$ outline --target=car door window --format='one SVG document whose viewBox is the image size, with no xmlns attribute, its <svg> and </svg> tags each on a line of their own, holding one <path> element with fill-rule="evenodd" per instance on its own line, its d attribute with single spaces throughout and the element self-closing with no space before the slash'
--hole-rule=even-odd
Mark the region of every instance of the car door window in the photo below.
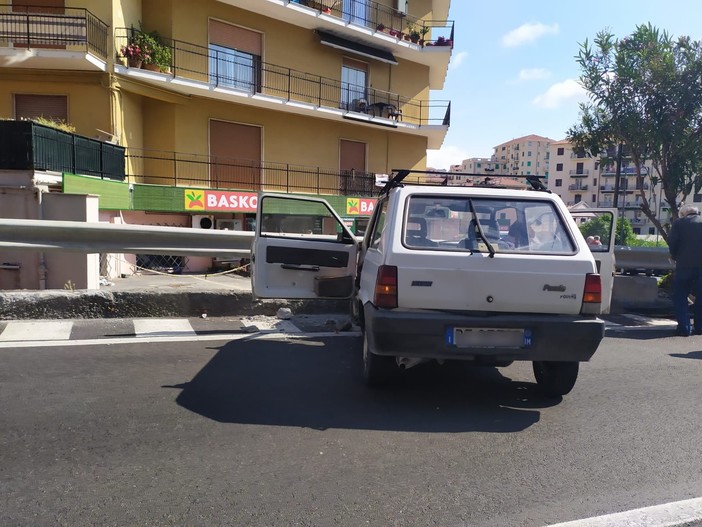
<svg viewBox="0 0 702 527">
<path fill-rule="evenodd" d="M 387 206 L 388 202 L 387 200 L 380 203 L 380 210 L 376 216 L 373 231 L 372 237 L 370 243 L 370 248 L 376 248 L 379 246 L 385 229 L 387 212 Z"/>
</svg>

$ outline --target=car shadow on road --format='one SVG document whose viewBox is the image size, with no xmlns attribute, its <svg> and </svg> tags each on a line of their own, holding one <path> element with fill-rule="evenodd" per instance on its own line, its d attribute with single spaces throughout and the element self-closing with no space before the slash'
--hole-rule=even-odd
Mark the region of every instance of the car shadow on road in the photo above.
<svg viewBox="0 0 702 527">
<path fill-rule="evenodd" d="M 648 328 L 634 329 L 630 328 L 624 329 L 608 328 L 606 332 L 606 337 L 611 338 L 634 340 L 657 340 L 670 338 L 683 339 L 681 337 L 676 336 L 674 329 L 665 328 L 655 329 Z"/>
<path fill-rule="evenodd" d="M 472 368 L 460 363 L 447 367 L 430 362 L 402 372 L 392 384 L 382 389 L 371 389 L 363 386 L 359 338 L 283 341 L 233 341 L 220 348 L 211 361 L 188 382 L 166 388 L 178 388 L 182 390 L 175 401 L 184 408 L 219 422 L 304 427 L 321 430 L 331 428 L 430 432 L 461 432 L 476 431 L 502 433 L 520 431 L 539 421 L 541 409 L 557 404 L 561 399 L 546 399 L 537 394 L 534 383 L 514 382 L 493 367 Z"/>
</svg>

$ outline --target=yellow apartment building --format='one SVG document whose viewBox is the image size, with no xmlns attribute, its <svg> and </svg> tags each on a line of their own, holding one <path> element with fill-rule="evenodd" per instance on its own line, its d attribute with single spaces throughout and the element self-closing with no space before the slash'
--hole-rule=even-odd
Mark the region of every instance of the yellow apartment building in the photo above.
<svg viewBox="0 0 702 527">
<path fill-rule="evenodd" d="M 11 0 L 0 6 L 0 119 L 23 120 L 41 117 L 70 124 L 78 135 L 125 147 L 124 188 L 105 190 L 98 178 L 87 179 L 58 169 L 57 182 L 46 189 L 100 195 L 100 221 L 240 229 L 252 228 L 256 192 L 264 190 L 328 195 L 339 211 L 346 213 L 346 199 L 372 195 L 375 174 L 388 174 L 393 168 L 426 169 L 426 150 L 440 148 L 450 125 L 450 102 L 433 98 L 432 92 L 442 90 L 454 42 L 454 25 L 448 18 L 450 0 L 79 0 Z M 121 200 L 108 199 L 119 192 Z"/>
</svg>

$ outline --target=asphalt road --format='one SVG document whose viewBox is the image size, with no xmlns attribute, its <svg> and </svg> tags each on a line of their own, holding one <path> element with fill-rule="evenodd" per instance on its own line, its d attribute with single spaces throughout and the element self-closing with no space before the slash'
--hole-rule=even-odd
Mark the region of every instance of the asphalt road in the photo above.
<svg viewBox="0 0 702 527">
<path fill-rule="evenodd" d="M 425 366 L 409 370 L 393 388 L 369 391 L 360 384 L 360 339 L 351 337 L 262 340 L 253 337 L 234 341 L 122 344 L 0 349 L 0 525 L 173 525 L 332 526 L 337 525 L 538 526 L 702 496 L 702 337 L 664 338 L 656 331 L 627 332 L 608 337 L 591 362 L 583 365 L 576 389 L 559 402 L 537 396 L 529 363 L 518 363 L 504 369 Z"/>
</svg>

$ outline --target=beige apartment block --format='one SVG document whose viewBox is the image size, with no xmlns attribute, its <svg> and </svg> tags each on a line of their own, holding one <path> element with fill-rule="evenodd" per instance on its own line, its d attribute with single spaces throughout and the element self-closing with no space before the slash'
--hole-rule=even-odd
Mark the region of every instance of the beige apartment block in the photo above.
<svg viewBox="0 0 702 527">
<path fill-rule="evenodd" d="M 613 147 L 603 156 L 595 158 L 581 152 L 574 152 L 572 144 L 566 140 L 553 142 L 550 146 L 551 175 L 548 182 L 549 189 L 558 194 L 569 207 L 582 202 L 590 207 L 615 208 L 615 191 L 617 191 L 616 207 L 620 216 L 629 220 L 635 233 L 642 235 L 656 235 L 656 228 L 641 210 L 642 192 L 660 218 L 665 222 L 669 221 L 668 208 L 659 185 L 655 188 L 651 186 L 648 176 L 652 169 L 650 162 L 643 166 L 639 176 L 632 161 L 624 152 L 622 156 L 619 179 L 619 186 L 616 190 L 617 178 L 616 151 Z"/>
<path fill-rule="evenodd" d="M 546 182 L 550 177 L 550 145 L 555 140 L 542 136 L 533 134 L 520 137 L 495 146 L 492 160 L 499 164 L 501 173 L 517 176 L 542 176 Z"/>
</svg>

